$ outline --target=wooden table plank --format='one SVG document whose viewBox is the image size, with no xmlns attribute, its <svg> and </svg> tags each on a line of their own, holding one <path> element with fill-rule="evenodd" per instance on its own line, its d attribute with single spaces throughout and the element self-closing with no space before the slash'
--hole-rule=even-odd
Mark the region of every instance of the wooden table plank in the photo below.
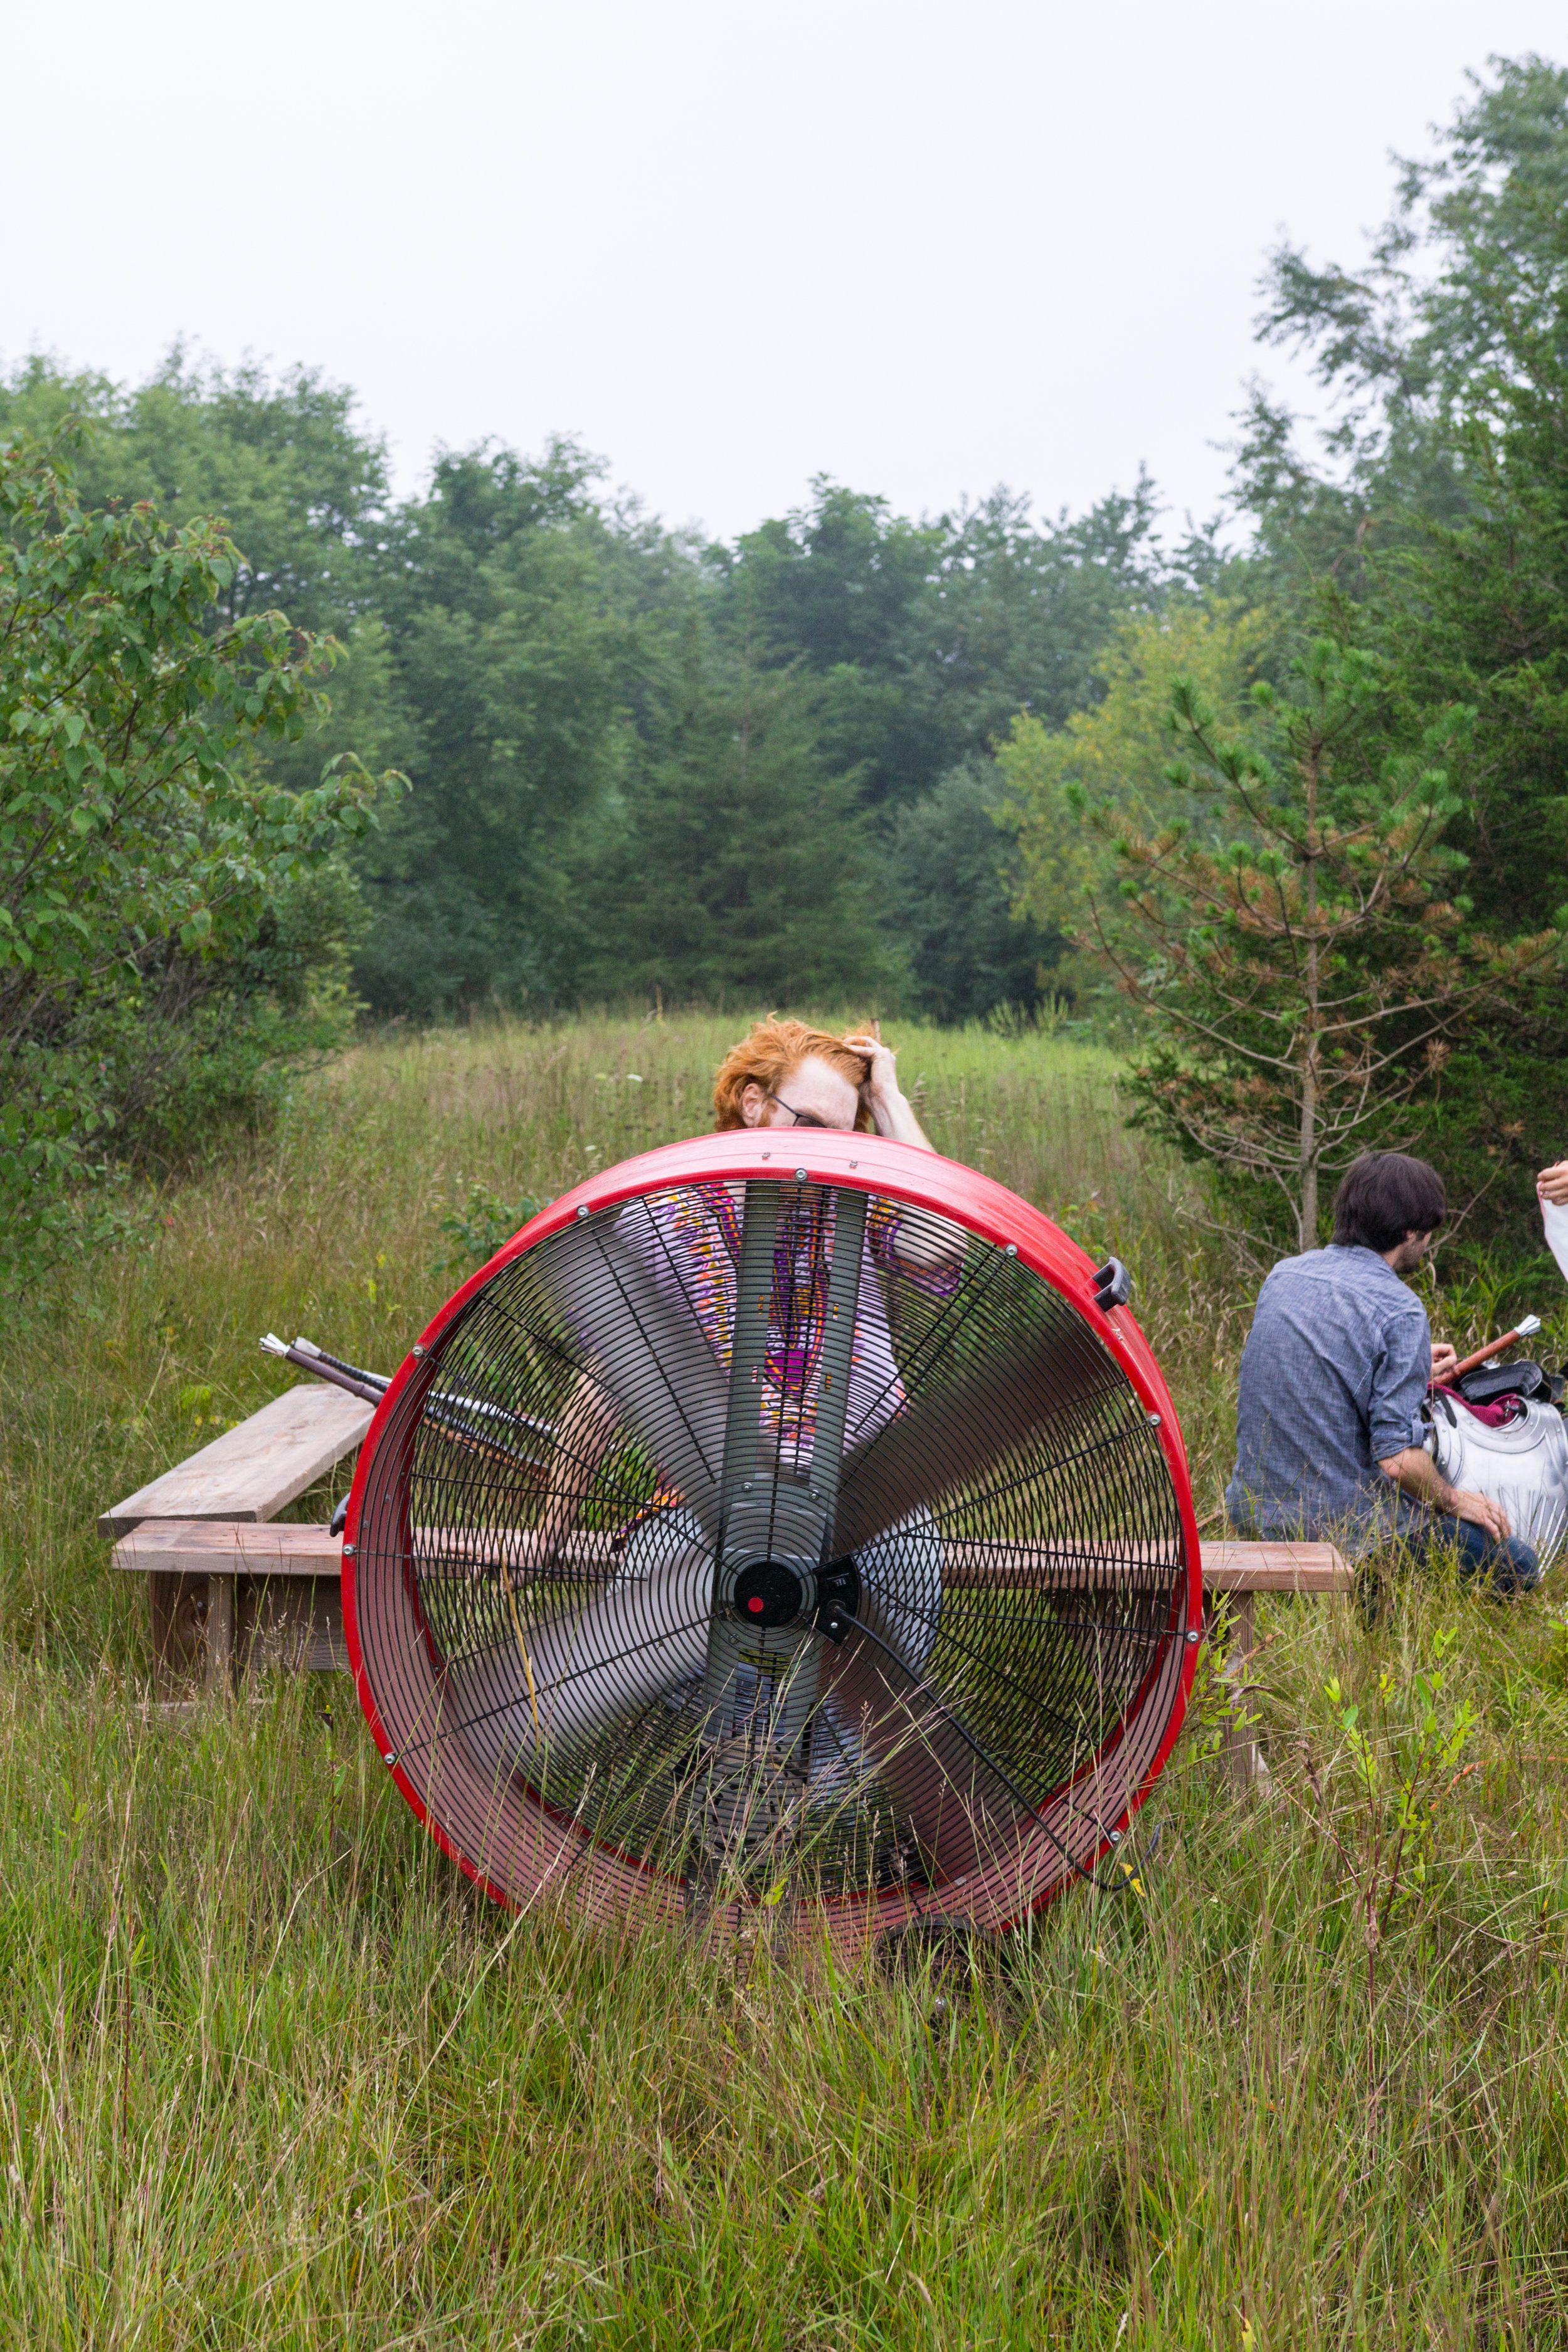
<svg viewBox="0 0 1568 2352">
<path fill-rule="evenodd" d="M 1201 1544 L 1202 1574 L 1205 1590 L 1218 1591 L 1348 1591 L 1353 1587 L 1354 1570 L 1335 1547 L 1325 1543 L 1226 1541 Z"/>
<path fill-rule="evenodd" d="M 144 1521 L 116 1543 L 111 1561 L 120 1570 L 217 1574 L 336 1576 L 341 1572 L 342 1540 L 319 1525 L 252 1524 L 161 1517 Z M 1202 1546 L 1203 1586 L 1210 1591 L 1329 1591 L 1350 1590 L 1354 1573 L 1337 1549 L 1327 1544 L 1228 1542 Z M 1087 1565 L 1081 1554 L 1065 1559 L 1047 1547 L 998 1546 L 994 1552 L 979 1543 L 954 1543 L 946 1547 L 946 1581 L 956 1585 L 992 1580 L 1075 1586 Z M 515 1531 L 416 1530 L 416 1555 L 461 1569 L 466 1553 L 479 1570 L 499 1566 Z M 617 1564 L 607 1536 L 581 1532 L 563 1545 L 560 1567 L 608 1573 Z"/>
<path fill-rule="evenodd" d="M 325 1383 L 307 1382 L 289 1391 L 103 1514 L 97 1522 L 100 1535 L 122 1537 L 145 1520 L 267 1522 L 363 1441 L 374 1408 Z"/>
<path fill-rule="evenodd" d="M 943 1545 L 943 1582 L 952 1586 L 1028 1584 L 1066 1587 L 1086 1581 L 1114 1583 L 1118 1571 L 1138 1576 L 1150 1563 L 1163 1568 L 1169 1555 L 1152 1547 L 1108 1539 L 1095 1544 L 1073 1538 L 1039 1545 L 1007 1539 L 948 1538 Z M 1353 1583 L 1353 1570 L 1333 1546 L 1322 1543 L 1226 1541 L 1200 1544 L 1202 1582 L 1208 1591 L 1349 1591 Z"/>
<path fill-rule="evenodd" d="M 145 1572 L 265 1577 L 341 1577 L 342 1538 L 331 1536 L 324 1526 L 279 1523 L 262 1525 L 162 1518 L 143 1521 L 116 1544 L 110 1559 L 115 1569 Z"/>
</svg>

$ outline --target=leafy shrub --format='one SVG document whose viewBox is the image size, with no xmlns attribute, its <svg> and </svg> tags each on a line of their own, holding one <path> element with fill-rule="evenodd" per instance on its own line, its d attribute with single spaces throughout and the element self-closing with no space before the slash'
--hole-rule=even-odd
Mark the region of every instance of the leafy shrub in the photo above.
<svg viewBox="0 0 1568 2352">
<path fill-rule="evenodd" d="M 451 1244 L 447 1255 L 437 1260 L 434 1271 L 466 1278 L 486 1262 L 546 1204 L 526 1192 L 510 1207 L 485 1185 L 476 1184 L 470 1188 L 465 1205 L 441 1217 L 439 1229 Z"/>
<path fill-rule="evenodd" d="M 352 950 L 365 925 L 356 878 L 335 862 L 281 882 L 251 939 L 227 956 L 193 957 L 176 950 L 161 966 L 87 1003 L 69 1026 L 68 1045 L 91 1062 L 99 1074 L 115 1163 L 163 1171 L 194 1165 L 236 1129 L 258 1129 L 280 1108 L 300 1070 L 342 1045 L 360 1008 L 348 982 Z"/>
<path fill-rule="evenodd" d="M 15 1285 L 124 1224 L 111 1178 L 139 1149 L 183 1150 L 222 1105 L 257 1104 L 279 1071 L 327 1040 L 347 1008 L 342 976 L 351 928 L 342 881 L 329 881 L 342 846 L 367 828 L 377 785 L 356 760 L 341 756 L 310 792 L 283 791 L 244 752 L 252 745 L 299 740 L 326 709 L 317 684 L 334 656 L 270 611 L 224 625 L 216 616 L 240 558 L 215 522 L 166 530 L 150 504 L 89 512 L 77 501 L 65 437 L 0 447 L 0 1279 Z M 321 892 L 337 893 L 340 913 L 322 926 Z"/>
</svg>

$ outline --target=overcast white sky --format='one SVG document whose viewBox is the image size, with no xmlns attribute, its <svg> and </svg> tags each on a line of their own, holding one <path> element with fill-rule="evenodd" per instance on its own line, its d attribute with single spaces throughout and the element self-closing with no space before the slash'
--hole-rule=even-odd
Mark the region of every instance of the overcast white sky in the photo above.
<svg viewBox="0 0 1568 2352">
<path fill-rule="evenodd" d="M 1281 230 L 1347 263 L 1388 209 L 1391 150 L 1420 150 L 1487 53 L 1568 55 L 1561 0 L 1196 0 L 1066 5 L 1066 0 L 575 1 L 313 1 L 230 12 L 204 0 L 78 0 L 68 17 L 39 5 L 6 11 L 6 124 L 0 148 L 0 361 L 37 349 L 134 378 L 180 333 L 221 361 L 307 362 L 353 385 L 411 488 L 436 446 L 491 436 L 532 449 L 552 431 L 575 432 L 666 519 L 731 534 L 799 500 L 817 470 L 919 512 L 1007 480 L 1047 509 L 1080 507 L 1149 465 L 1173 509 L 1211 510 L 1223 484 L 1227 419 L 1253 367 L 1286 383 L 1287 363 L 1249 341 L 1259 257 Z"/>
</svg>

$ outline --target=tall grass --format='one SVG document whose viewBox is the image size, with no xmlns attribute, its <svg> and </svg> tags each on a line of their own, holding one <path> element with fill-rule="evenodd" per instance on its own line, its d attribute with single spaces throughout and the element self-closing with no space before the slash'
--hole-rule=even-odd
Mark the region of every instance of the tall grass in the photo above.
<svg viewBox="0 0 1568 2352">
<path fill-rule="evenodd" d="M 1502 1609 L 1438 1576 L 1402 1586 L 1373 1630 L 1349 1602 L 1265 1603 L 1254 1706 L 1274 1771 L 1268 1794 L 1238 1793 L 1214 1755 L 1221 1694 L 1205 1664 L 1189 1727 L 1140 1830 L 1145 1895 L 1066 1896 L 1007 1955 L 958 1978 L 833 1970 L 823 1953 L 589 1935 L 546 1910 L 508 1919 L 472 1895 L 388 1788 L 345 1683 L 281 1679 L 173 1719 L 146 1705 L 141 1594 L 108 1570 L 94 1514 L 279 1384 L 255 1338 L 270 1325 L 389 1366 L 457 1276 L 439 1270 L 490 1202 L 546 1195 L 627 1153 L 698 1128 L 729 1025 L 687 1020 L 382 1040 L 359 1050 L 295 1102 L 286 1130 L 168 1198 L 152 1253 L 91 1269 L 16 1339 L 0 1376 L 5 1482 L 0 1548 L 0 2343 L 44 2346 L 505 2346 L 858 2347 L 1541 2347 L 1567 2340 L 1568 1623 L 1551 1592 Z M 940 1148 L 985 1167 L 1134 1266 L 1138 1307 L 1173 1380 L 1208 1513 L 1223 1483 L 1235 1363 L 1251 1301 L 1180 1210 L 1181 1179 L 1121 1126 L 1111 1062 L 1063 1042 L 910 1032 L 900 1059 Z M 1392 1879 L 1399 1775 L 1427 1690 L 1432 1719 L 1417 1829 Z"/>
</svg>

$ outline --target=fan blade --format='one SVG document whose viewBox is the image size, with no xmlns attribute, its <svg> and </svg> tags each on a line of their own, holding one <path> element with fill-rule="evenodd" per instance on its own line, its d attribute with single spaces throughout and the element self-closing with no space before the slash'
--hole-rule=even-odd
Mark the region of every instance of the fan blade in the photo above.
<svg viewBox="0 0 1568 2352">
<path fill-rule="evenodd" d="M 772 1181 L 746 1183 L 721 1481 L 725 1526 L 773 1518 L 772 1507 L 759 1499 L 767 1480 L 776 1493 L 816 1504 L 815 1551 L 836 1505 L 850 1387 L 868 1201 L 864 1192 L 834 1192 L 833 1243 L 824 1301 L 809 1445 L 810 1468 L 805 1468 L 807 1368 L 802 1333 L 778 1329 L 775 1271 L 781 1218 L 789 1216 L 800 1197 Z M 784 1376 L 768 1384 L 777 1403 L 778 1433 L 763 1426 L 763 1409 L 769 1356 L 776 1336 L 783 1341 Z M 781 1476 L 780 1454 L 791 1466 Z"/>
<path fill-rule="evenodd" d="M 843 1464 L 834 1538 L 835 1552 L 847 1554 L 960 1486 L 973 1487 L 992 1466 L 1048 1420 L 1124 1392 L 1116 1367 L 1069 1307 L 1035 1290 L 1008 1302 L 1016 1311 L 986 1318 L 984 1354 L 945 1368 L 938 1361 L 929 1385 L 913 1385 L 900 1409 L 862 1442 L 853 1444 Z M 951 1346 L 965 1344 L 965 1326 L 955 1319 Z M 911 1366 L 911 1382 L 920 1382 L 919 1365 Z"/>
<path fill-rule="evenodd" d="M 694 1537 L 693 1523 L 679 1515 L 671 1517 L 662 1551 L 643 1574 L 623 1575 L 585 1606 L 530 1621 L 519 1605 L 515 1589 L 506 1591 L 502 1652 L 510 1632 L 516 1663 L 510 1674 L 512 1692 L 499 1708 L 491 1676 L 467 1664 L 448 1672 L 448 1737 L 461 1733 L 471 1751 L 493 1774 L 521 1769 L 533 1775 L 547 1763 L 549 1751 L 605 1735 L 620 1720 L 701 1674 L 706 1649 L 713 1559 L 708 1547 Z"/>
<path fill-rule="evenodd" d="M 923 1863 L 942 1879 L 969 1875 L 1021 1835 L 1026 1814 L 935 1697 L 922 1687 L 916 1675 L 877 1646 L 856 1624 L 839 1648 L 829 1645 L 821 1668 L 825 1691 L 837 1717 L 852 1729 L 893 1800 L 895 1817 L 889 1826 L 895 1843 L 911 1836 Z"/>
<path fill-rule="evenodd" d="M 576 1336 L 587 1371 L 653 1456 L 663 1481 L 679 1491 L 710 1537 L 717 1537 L 729 1381 L 672 1266 L 668 1283 L 656 1272 L 664 1245 L 642 1202 L 632 1202 L 613 1223 L 586 1222 L 554 1237 L 531 1271 L 552 1308 Z M 647 1221 L 647 1248 L 626 1222 L 640 1216 Z"/>
<path fill-rule="evenodd" d="M 833 1516 L 853 1359 L 867 1202 L 859 1192 L 834 1192 L 832 1250 L 823 1308 L 808 1469 L 805 1467 L 806 1352 L 792 1329 L 784 1332 L 784 1382 L 773 1388 L 780 1420 L 777 1438 L 763 1428 L 763 1409 L 770 1349 L 776 1324 L 775 1273 L 781 1217 L 806 1214 L 803 1196 L 771 1181 L 746 1184 L 721 1478 L 721 1595 L 727 1596 L 731 1580 L 748 1559 L 782 1558 L 809 1580 L 822 1562 L 824 1537 Z M 743 1721 L 752 1735 L 787 1753 L 797 1749 L 818 1699 L 819 1670 L 816 1640 L 805 1628 L 760 1636 L 721 1605 L 714 1611 L 707 1654 L 704 1694 L 711 1734 L 725 1738 Z M 794 1475 L 781 1473 L 780 1452 L 793 1459 Z"/>
</svg>

